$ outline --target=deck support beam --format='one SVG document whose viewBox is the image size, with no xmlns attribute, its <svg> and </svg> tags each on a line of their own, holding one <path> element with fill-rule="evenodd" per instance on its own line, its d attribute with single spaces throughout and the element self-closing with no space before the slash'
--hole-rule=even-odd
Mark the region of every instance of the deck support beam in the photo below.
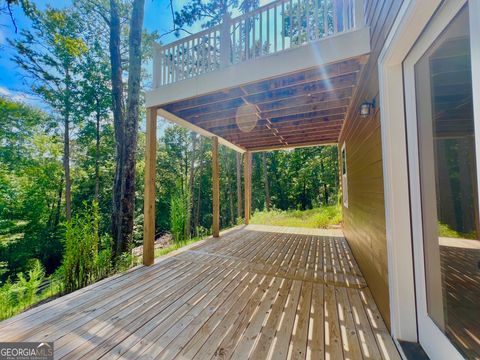
<svg viewBox="0 0 480 360">
<path fill-rule="evenodd" d="M 219 237 L 220 219 L 220 199 L 219 176 L 219 161 L 218 150 L 219 144 L 218 137 L 213 137 L 212 140 L 212 196 L 213 202 L 212 207 L 213 211 L 212 230 L 213 237 L 217 238 Z"/>
<path fill-rule="evenodd" d="M 250 221 L 251 201 L 251 178 L 252 158 L 252 154 L 249 150 L 244 153 L 244 183 L 245 187 L 244 192 L 244 199 L 245 203 L 244 207 L 245 219 L 245 224 L 248 225 Z"/>
<path fill-rule="evenodd" d="M 143 264 L 148 266 L 154 264 L 155 221 L 155 194 L 156 158 L 156 151 L 157 145 L 156 140 L 157 118 L 157 110 L 154 108 L 147 108 L 146 131 L 145 165 L 145 182 L 144 205 L 144 230 L 143 253 Z"/>
</svg>

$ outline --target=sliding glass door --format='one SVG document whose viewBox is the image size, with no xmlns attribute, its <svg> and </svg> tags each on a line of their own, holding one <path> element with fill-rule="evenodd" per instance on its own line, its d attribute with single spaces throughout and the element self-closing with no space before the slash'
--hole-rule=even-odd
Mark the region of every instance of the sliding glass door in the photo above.
<svg viewBox="0 0 480 360">
<path fill-rule="evenodd" d="M 453 359 L 457 358 L 480 359 L 480 237 L 478 179 L 479 155 L 476 151 L 476 144 L 480 139 L 480 120 L 474 110 L 480 96 L 474 92 L 473 82 L 472 67 L 480 65 L 472 61 L 472 47 L 479 46 L 478 39 L 473 40 L 470 33 L 470 14 L 468 1 L 445 1 L 422 35 L 404 63 L 405 89 L 409 146 L 412 218 L 416 281 L 418 325 L 420 342 L 432 358 Z"/>
</svg>

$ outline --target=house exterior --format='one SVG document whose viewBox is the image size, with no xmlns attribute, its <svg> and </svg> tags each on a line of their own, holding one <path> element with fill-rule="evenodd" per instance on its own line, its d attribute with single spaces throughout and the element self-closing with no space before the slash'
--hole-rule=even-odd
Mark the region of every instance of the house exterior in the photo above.
<svg viewBox="0 0 480 360">
<path fill-rule="evenodd" d="M 245 155 L 245 217 L 248 224 L 251 197 L 250 172 L 252 152 L 337 143 L 340 148 L 344 222 L 343 231 L 382 315 L 403 356 L 407 359 L 408 343 L 418 343 L 431 359 L 480 359 L 480 263 L 478 174 L 480 145 L 476 139 L 480 130 L 480 27 L 480 0 L 278 0 L 249 13 L 233 18 L 225 17 L 224 24 L 155 49 L 153 89 L 147 93 L 147 132 L 144 264 L 153 264 L 156 118 L 160 116 L 213 139 L 214 236 L 218 236 L 219 227 L 218 170 L 218 145 L 223 144 Z"/>
</svg>

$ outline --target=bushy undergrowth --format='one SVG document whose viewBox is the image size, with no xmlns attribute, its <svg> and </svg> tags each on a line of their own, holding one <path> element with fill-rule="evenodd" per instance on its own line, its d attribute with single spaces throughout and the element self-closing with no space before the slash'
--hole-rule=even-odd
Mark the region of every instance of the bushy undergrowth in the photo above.
<svg viewBox="0 0 480 360">
<path fill-rule="evenodd" d="M 290 210 L 284 211 L 275 209 L 268 211 L 258 211 L 254 213 L 250 221 L 253 224 L 258 224 L 278 226 L 300 227 L 315 228 L 326 228 L 340 224 L 342 220 L 342 213 L 340 204 L 302 211 L 303 210 Z"/>
<path fill-rule="evenodd" d="M 26 274 L 20 273 L 17 275 L 17 279 L 13 283 L 9 278 L 0 288 L 0 320 L 8 318 L 40 301 L 49 296 L 53 295 L 60 290 L 56 288 L 53 288 L 54 282 L 41 293 L 39 293 L 39 289 L 45 277 L 45 272 L 39 260 L 33 260 L 31 267 Z"/>
<path fill-rule="evenodd" d="M 102 239 L 103 244 L 100 243 L 99 230 L 99 217 L 98 206 L 95 201 L 92 206 L 85 205 L 84 209 L 70 221 L 66 223 L 65 250 L 62 270 L 64 278 L 65 291 L 69 292 L 86 286 L 110 274 L 112 270 L 111 259 L 111 247 L 107 238 Z"/>
<path fill-rule="evenodd" d="M 167 247 L 155 250 L 154 256 L 157 257 L 163 256 L 169 253 L 179 249 L 186 246 L 197 242 L 205 238 L 208 234 L 207 235 L 206 233 L 201 236 L 194 237 L 190 239 L 186 240 L 177 241 Z"/>
<path fill-rule="evenodd" d="M 170 226 L 174 241 L 176 242 L 180 242 L 188 238 L 190 234 L 187 234 L 187 225 L 190 220 L 190 195 L 188 194 L 188 190 L 182 188 L 181 184 L 177 184 L 176 190 L 172 196 L 170 202 Z"/>
</svg>

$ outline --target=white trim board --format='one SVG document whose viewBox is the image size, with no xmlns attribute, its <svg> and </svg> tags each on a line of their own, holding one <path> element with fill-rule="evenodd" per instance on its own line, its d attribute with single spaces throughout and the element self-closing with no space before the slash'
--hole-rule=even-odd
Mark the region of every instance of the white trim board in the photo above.
<svg viewBox="0 0 480 360">
<path fill-rule="evenodd" d="M 361 56 L 370 53 L 370 31 L 368 26 L 360 29 L 345 32 L 319 40 L 315 42 L 266 56 L 236 64 L 191 78 L 183 80 L 146 92 L 146 107 L 158 107 L 168 103 L 183 100 L 210 93 L 288 74 L 311 68 L 333 63 Z"/>
<path fill-rule="evenodd" d="M 194 132 L 209 138 L 218 137 L 219 143 L 242 154 L 247 151 L 244 148 L 234 144 L 223 138 L 210 132 L 187 121 L 163 109 L 157 109 L 157 115 L 166 119 L 167 120 Z"/>
<path fill-rule="evenodd" d="M 437 10 L 439 15 L 444 16 L 446 7 L 451 14 L 460 9 L 467 0 L 446 2 L 442 5 L 442 0 L 405 0 L 379 57 L 379 69 L 382 145 L 384 180 L 386 226 L 392 335 L 396 339 L 421 342 L 423 347 L 425 341 L 432 345 L 425 349 L 433 358 L 440 359 L 446 358 L 450 359 L 457 358 L 457 352 L 452 356 L 454 346 L 437 337 L 444 336 L 435 326 L 428 333 L 428 339 L 419 335 L 416 318 L 425 310 L 421 299 L 417 293 L 414 274 L 420 266 L 414 264 L 415 260 L 412 244 L 412 217 L 414 221 L 419 215 L 417 210 L 413 215 L 411 206 L 418 206 L 418 201 L 410 203 L 410 185 L 409 176 L 418 171 L 412 158 L 414 154 L 408 145 L 414 141 L 411 136 L 407 141 L 405 102 L 407 96 L 413 96 L 404 81 L 404 63 Z M 480 0 L 469 0 L 471 20 L 473 12 L 478 15 L 480 8 Z M 480 44 L 472 45 L 472 62 L 480 57 Z M 480 29 L 479 21 L 471 21 L 471 34 L 477 33 Z M 477 140 L 477 154 L 480 150 L 480 146 Z M 413 193 L 413 197 L 419 197 L 418 193 Z M 471 76 L 475 78 L 474 68 Z M 440 27 L 434 31 L 443 31 Z M 480 101 L 476 101 L 477 107 Z"/>
</svg>

